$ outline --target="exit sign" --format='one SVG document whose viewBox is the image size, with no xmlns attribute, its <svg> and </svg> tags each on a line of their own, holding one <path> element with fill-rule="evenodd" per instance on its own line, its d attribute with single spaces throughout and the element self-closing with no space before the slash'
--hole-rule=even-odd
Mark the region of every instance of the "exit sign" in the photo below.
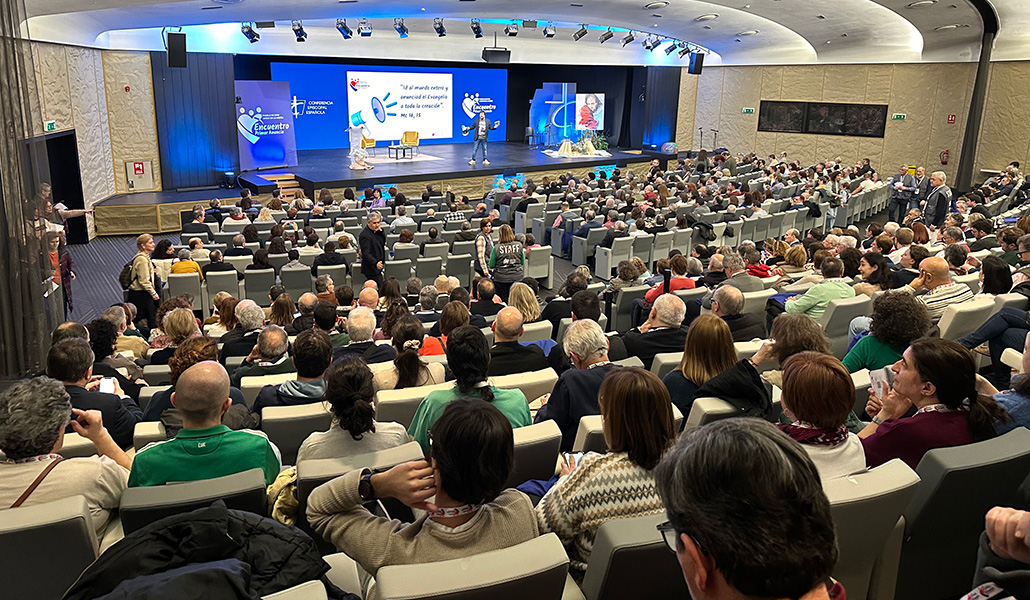
<svg viewBox="0 0 1030 600">
<path fill-rule="evenodd" d="M 904 113 L 893 113 L 891 117 L 892 120 L 905 120 L 906 118 L 906 114 Z"/>
<path fill-rule="evenodd" d="M 56 120 L 49 120 L 44 122 L 44 128 L 46 132 L 56 131 Z"/>
<path fill-rule="evenodd" d="M 746 107 L 742 108 L 742 113 L 745 114 L 754 114 L 755 112 L 755 108 L 751 107 Z"/>
</svg>

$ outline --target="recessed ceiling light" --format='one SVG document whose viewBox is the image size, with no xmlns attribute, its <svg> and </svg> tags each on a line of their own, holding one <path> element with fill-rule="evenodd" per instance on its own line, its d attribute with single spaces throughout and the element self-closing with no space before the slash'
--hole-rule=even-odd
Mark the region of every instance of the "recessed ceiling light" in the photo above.
<svg viewBox="0 0 1030 600">
<path fill-rule="evenodd" d="M 702 29 L 711 30 L 711 26 L 707 25 L 706 25 L 702 27 L 704 28 Z"/>
<path fill-rule="evenodd" d="M 694 22 L 701 22 L 713 20 L 719 18 L 719 15 L 716 13 L 707 13 L 694 18 Z"/>
<path fill-rule="evenodd" d="M 743 7 L 743 9 L 750 9 L 751 7 L 751 5 L 749 4 L 745 4 Z"/>
<path fill-rule="evenodd" d="M 651 15 L 651 16 L 655 18 L 662 18 L 662 15 L 660 14 L 655 13 Z"/>
<path fill-rule="evenodd" d="M 831 40 L 828 40 L 824 43 L 829 44 L 833 43 L 832 42 Z"/>
<path fill-rule="evenodd" d="M 759 30 L 753 29 L 749 30 L 747 30 L 740 32 L 737 33 L 737 36 L 744 37 L 756 35 L 759 33 Z"/>
<path fill-rule="evenodd" d="M 224 8 L 221 6 L 207 6 L 205 7 L 201 7 L 201 10 L 211 10 Z"/>
<path fill-rule="evenodd" d="M 826 19 L 826 16 L 821 14 L 816 16 L 817 19 Z"/>
<path fill-rule="evenodd" d="M 845 32 L 840 34 L 840 37 L 844 38 L 848 37 L 848 34 Z"/>
<path fill-rule="evenodd" d="M 655 10 L 663 8 L 670 4 L 670 2 L 662 0 L 663 1 L 655 1 L 645 4 L 643 8 L 647 10 Z"/>
<path fill-rule="evenodd" d="M 938 0 L 917 0 L 906 4 L 907 8 L 920 8 L 930 6 L 936 4 Z"/>
<path fill-rule="evenodd" d="M 948 24 L 940 26 L 934 28 L 934 31 L 944 31 L 956 29 L 961 28 L 967 28 L 970 26 L 967 24 Z"/>
<path fill-rule="evenodd" d="M 583 4 L 579 3 L 570 3 L 570 6 L 580 8 L 578 7 L 583 7 Z"/>
</svg>

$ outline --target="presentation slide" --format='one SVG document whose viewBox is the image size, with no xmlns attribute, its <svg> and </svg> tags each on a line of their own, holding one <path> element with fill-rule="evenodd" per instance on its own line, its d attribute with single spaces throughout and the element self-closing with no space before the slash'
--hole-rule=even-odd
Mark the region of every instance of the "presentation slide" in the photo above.
<svg viewBox="0 0 1030 600">
<path fill-rule="evenodd" d="M 604 130 L 604 94 L 576 94 L 576 110 L 577 117 L 576 130 Z"/>
<path fill-rule="evenodd" d="M 376 140 L 379 145 L 398 142 L 406 130 L 419 133 L 420 144 L 472 142 L 471 137 L 462 135 L 462 125 L 470 125 L 480 110 L 485 110 L 490 121 L 500 121 L 500 127 L 490 132 L 490 140 L 506 140 L 507 71 L 503 69 L 444 68 L 400 66 L 385 67 L 361 65 L 271 62 L 271 80 L 289 83 L 298 150 L 349 148 L 348 127 L 361 127 L 365 136 Z"/>
</svg>

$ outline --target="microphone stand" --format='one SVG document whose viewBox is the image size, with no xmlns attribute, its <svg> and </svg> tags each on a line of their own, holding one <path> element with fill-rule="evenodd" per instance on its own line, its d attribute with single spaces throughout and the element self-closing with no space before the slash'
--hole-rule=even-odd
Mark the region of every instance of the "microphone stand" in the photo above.
<svg viewBox="0 0 1030 600">
<path fill-rule="evenodd" d="M 709 130 L 713 132 L 714 136 L 713 137 L 713 150 L 717 148 L 718 147 L 717 142 L 717 137 L 719 130 L 714 128 Z"/>
<path fill-rule="evenodd" d="M 704 148 L 703 139 L 703 127 L 698 127 L 699 133 L 699 150 Z"/>
</svg>

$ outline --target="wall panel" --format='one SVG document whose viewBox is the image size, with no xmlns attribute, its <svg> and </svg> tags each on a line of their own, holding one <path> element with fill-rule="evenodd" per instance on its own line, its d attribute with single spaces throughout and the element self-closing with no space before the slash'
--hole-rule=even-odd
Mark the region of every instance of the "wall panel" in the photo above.
<svg viewBox="0 0 1030 600">
<path fill-rule="evenodd" d="M 126 193 L 133 191 L 128 188 L 124 166 L 125 161 L 148 160 L 152 162 L 156 189 L 161 190 L 161 168 L 154 105 L 154 95 L 149 52 L 106 51 L 103 55 L 103 61 L 112 152 L 112 165 L 117 193 Z"/>
</svg>

